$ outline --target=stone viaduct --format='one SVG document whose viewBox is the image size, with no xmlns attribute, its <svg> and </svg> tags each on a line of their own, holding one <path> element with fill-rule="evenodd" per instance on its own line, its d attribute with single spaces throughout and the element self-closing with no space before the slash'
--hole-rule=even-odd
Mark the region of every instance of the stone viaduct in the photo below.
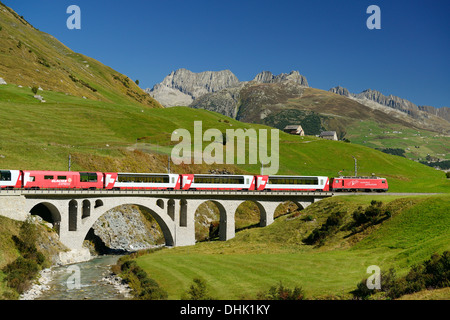
<svg viewBox="0 0 450 320">
<path fill-rule="evenodd" d="M 90 229 L 98 218 L 115 207 L 128 204 L 136 205 L 149 211 L 158 223 L 164 235 L 167 246 L 186 246 L 195 244 L 195 213 L 200 204 L 208 200 L 214 202 L 220 212 L 219 239 L 225 241 L 235 237 L 235 213 L 240 204 L 249 200 L 255 202 L 260 212 L 260 227 L 269 226 L 274 220 L 274 211 L 282 203 L 290 200 L 303 209 L 311 204 L 324 198 L 332 196 L 332 192 L 270 192 L 236 191 L 153 191 L 131 190 L 127 191 L 83 190 L 2 190 L 0 194 L 0 214 L 12 219 L 24 221 L 36 207 L 43 206 L 50 212 L 52 223 L 58 226 L 60 240 L 64 245 L 73 250 L 81 249 L 84 240 Z"/>
</svg>

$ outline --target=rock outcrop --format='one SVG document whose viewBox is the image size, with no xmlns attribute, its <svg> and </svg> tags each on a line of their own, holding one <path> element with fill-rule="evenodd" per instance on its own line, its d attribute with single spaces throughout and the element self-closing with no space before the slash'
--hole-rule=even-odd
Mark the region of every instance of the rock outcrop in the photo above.
<svg viewBox="0 0 450 320">
<path fill-rule="evenodd" d="M 284 73 L 274 76 L 271 71 L 264 71 L 260 73 L 252 80 L 254 81 L 262 83 L 278 83 L 288 81 L 293 81 L 301 85 L 302 86 L 307 87 L 309 86 L 306 77 L 302 76 L 298 71 L 292 71 L 288 74 Z"/>
<path fill-rule="evenodd" d="M 109 211 L 98 219 L 92 228 L 95 236 L 102 240 L 104 246 L 109 250 L 121 252 L 131 252 L 155 247 L 162 235 L 156 222 L 153 224 L 146 219 L 139 208 L 131 205 L 127 205 L 116 208 Z"/>
<path fill-rule="evenodd" d="M 351 95 L 349 91 L 345 88 L 340 86 L 336 86 L 338 87 L 331 88 L 329 91 L 342 96 L 350 97 Z"/>
<path fill-rule="evenodd" d="M 199 73 L 195 73 L 185 69 L 180 69 L 171 72 L 161 83 L 157 84 L 151 89 L 146 89 L 147 94 L 148 93 L 165 107 L 169 107 L 179 105 L 187 106 L 199 97 L 205 94 L 219 91 L 223 89 L 233 87 L 239 85 L 239 80 L 230 70 L 214 71 L 207 71 Z"/>
<path fill-rule="evenodd" d="M 427 112 L 427 113 L 435 115 L 444 119 L 450 122 L 450 108 L 448 107 L 434 108 L 436 107 L 430 106 L 418 106 L 419 110 Z"/>
</svg>

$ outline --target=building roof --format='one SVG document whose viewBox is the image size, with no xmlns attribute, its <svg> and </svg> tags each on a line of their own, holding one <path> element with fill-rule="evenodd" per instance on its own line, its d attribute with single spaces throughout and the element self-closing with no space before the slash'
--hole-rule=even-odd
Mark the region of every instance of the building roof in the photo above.
<svg viewBox="0 0 450 320">
<path fill-rule="evenodd" d="M 288 130 L 301 128 L 301 125 L 288 125 L 283 129 Z"/>
<path fill-rule="evenodd" d="M 334 136 L 336 133 L 336 131 L 323 131 L 325 132 L 321 132 L 320 135 L 321 136 Z"/>
</svg>

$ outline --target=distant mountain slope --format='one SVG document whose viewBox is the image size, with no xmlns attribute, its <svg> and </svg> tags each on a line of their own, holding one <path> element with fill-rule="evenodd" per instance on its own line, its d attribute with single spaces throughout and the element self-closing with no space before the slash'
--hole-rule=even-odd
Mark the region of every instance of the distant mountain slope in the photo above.
<svg viewBox="0 0 450 320">
<path fill-rule="evenodd" d="M 356 96 L 343 87 L 337 87 L 327 91 L 309 87 L 308 80 L 297 71 L 293 71 L 288 74 L 273 75 L 270 71 L 264 71 L 255 76 L 251 81 L 239 81 L 233 76 L 234 81 L 226 82 L 224 78 L 217 80 L 225 75 L 233 75 L 229 70 L 196 74 L 183 69 L 171 73 L 161 84 L 155 85 L 153 93 L 158 93 L 161 99 L 167 98 L 167 92 L 176 96 L 183 95 L 189 98 L 184 101 L 178 100 L 173 105 L 185 104 L 192 108 L 213 111 L 244 122 L 268 125 L 282 130 L 286 125 L 300 124 L 307 135 L 318 135 L 322 131 L 336 131 L 339 139 L 348 139 L 353 142 L 382 150 L 396 148 L 404 150 L 406 157 L 416 160 L 424 160 L 428 155 L 441 159 L 450 159 L 449 139 L 450 129 L 450 122 L 445 119 L 445 108 L 419 107 L 407 100 L 392 96 L 385 96 L 376 90 L 368 90 Z M 191 92 L 196 90 L 195 98 L 184 93 Z M 208 74 L 207 81 L 198 81 Z M 197 81 L 193 86 L 191 77 L 195 77 Z M 223 84 L 219 91 L 217 84 Z"/>
<path fill-rule="evenodd" d="M 308 127 L 304 128 L 306 134 L 314 135 L 319 134 L 321 130 L 333 130 L 338 132 L 339 136 L 344 136 L 348 126 L 356 121 L 365 120 L 374 120 L 381 124 L 398 125 L 410 128 L 431 130 L 441 132 L 449 132 L 450 128 L 447 121 L 439 117 L 430 115 L 420 111 L 414 113 L 415 117 L 401 111 L 384 106 L 376 107 L 368 105 L 350 96 L 345 96 L 345 90 L 340 95 L 306 86 L 307 82 L 286 78 L 276 81 L 255 81 L 243 82 L 238 86 L 224 89 L 220 91 L 205 94 L 194 100 L 189 106 L 193 108 L 202 109 L 218 112 L 244 122 L 265 124 L 281 129 L 287 125 L 299 123 Z M 259 74 L 255 79 L 268 79 L 263 75 Z"/>
<path fill-rule="evenodd" d="M 391 95 L 387 96 L 376 90 L 367 89 L 358 94 L 351 93 L 345 88 L 339 86 L 330 89 L 329 91 L 355 100 L 371 108 L 376 108 L 400 117 L 403 115 L 394 113 L 393 114 L 392 110 L 398 111 L 419 122 L 419 126 L 429 129 L 442 132 L 446 132 L 450 126 L 450 108 L 447 107 L 437 108 L 429 106 L 419 106 L 405 99 Z M 446 120 L 444 123 L 441 119 Z"/>
<path fill-rule="evenodd" d="M 159 101 L 166 106 L 184 105 L 193 108 L 210 110 L 246 122 L 266 124 L 281 129 L 288 124 L 300 123 L 306 126 L 305 130 L 306 134 L 318 134 L 323 130 L 333 130 L 338 132 L 340 137 L 345 136 L 346 128 L 352 122 L 362 120 L 374 120 L 381 124 L 397 124 L 414 129 L 421 129 L 446 134 L 450 133 L 449 108 L 418 107 L 410 101 L 393 96 L 386 96 L 375 90 L 368 90 L 356 95 L 341 87 L 332 88 L 328 91 L 310 88 L 306 78 L 297 71 L 292 71 L 288 74 L 273 75 L 270 71 L 264 71 L 255 76 L 252 81 L 239 81 L 231 71 L 227 70 L 214 72 L 210 71 L 199 73 L 194 73 L 185 69 L 179 69 L 169 74 L 161 83 L 146 91 Z"/>
<path fill-rule="evenodd" d="M 0 77 L 8 83 L 31 87 L 35 86 L 47 90 L 61 92 L 71 95 L 102 101 L 125 101 L 134 102 L 153 107 L 162 107 L 159 103 L 149 96 L 129 78 L 91 58 L 74 52 L 52 36 L 38 30 L 31 25 L 22 17 L 4 4 L 0 2 Z"/>
</svg>

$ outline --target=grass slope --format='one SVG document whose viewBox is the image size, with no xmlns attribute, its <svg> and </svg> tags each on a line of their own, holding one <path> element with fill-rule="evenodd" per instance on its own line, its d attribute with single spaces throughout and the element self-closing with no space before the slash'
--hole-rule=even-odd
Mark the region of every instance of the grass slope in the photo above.
<svg viewBox="0 0 450 320">
<path fill-rule="evenodd" d="M 186 129 L 193 134 L 194 121 L 202 120 L 203 132 L 209 128 L 216 128 L 225 133 L 227 129 L 271 129 L 261 125 L 243 123 L 212 112 L 183 107 L 165 108 L 144 108 L 140 105 L 88 100 L 51 91 L 41 91 L 47 102 L 42 103 L 33 98 L 31 91 L 27 88 L 20 88 L 14 85 L 1 85 L 0 90 L 0 115 L 2 119 L 0 149 L 0 168 L 54 169 L 66 171 L 68 154 L 74 155 L 73 170 L 103 170 L 99 164 L 124 159 L 129 151 L 138 149 L 148 154 L 157 155 L 157 159 L 147 159 L 149 163 L 157 163 L 153 170 L 143 162 L 124 168 L 133 171 L 163 171 L 167 163 L 167 158 L 176 142 L 171 141 L 171 133 L 180 128 Z M 353 155 L 358 159 L 358 173 L 362 175 L 375 174 L 389 178 L 390 191 L 411 191 L 444 192 L 450 190 L 450 183 L 443 173 L 404 158 L 390 155 L 359 145 L 325 140 L 309 136 L 303 137 L 293 136 L 280 132 L 279 174 L 292 174 L 336 176 L 340 172 L 345 175 L 353 174 Z M 173 172 L 207 172 L 210 168 L 223 167 L 222 165 L 203 165 L 173 166 Z M 229 165 L 231 172 L 245 172 L 256 174 L 260 172 L 260 164 Z M 109 170 L 124 169 L 111 166 Z M 206 147 L 210 142 L 205 141 L 202 146 Z M 227 151 L 224 146 L 224 160 Z"/>
<path fill-rule="evenodd" d="M 162 106 L 141 89 L 129 78 L 91 58 L 74 52 L 52 36 L 40 31 L 32 26 L 21 16 L 0 2 L 0 77 L 11 83 L 28 87 L 36 86 L 48 90 L 67 93 L 74 96 L 83 97 L 94 100 L 128 104 L 133 103 L 153 107 L 160 107 Z"/>
<path fill-rule="evenodd" d="M 137 259 L 138 264 L 169 293 L 169 299 L 179 299 L 183 292 L 187 290 L 193 278 L 200 277 L 206 280 L 214 297 L 218 299 L 254 299 L 257 294 L 280 282 L 289 287 L 302 286 L 308 298 L 319 298 L 334 294 L 348 299 L 350 290 L 355 289 L 357 283 L 367 276 L 366 270 L 368 266 L 379 265 L 383 271 L 393 267 L 401 273 L 406 272 L 409 267 L 426 259 L 434 252 L 441 253 L 450 248 L 450 218 L 448 214 L 450 199 L 449 195 L 403 198 L 391 196 L 382 197 L 383 202 L 392 208 L 393 215 L 390 219 L 361 235 L 348 237 L 349 231 L 341 231 L 330 237 L 324 246 L 317 248 L 303 244 L 301 240 L 315 228 L 324 223 L 333 207 L 346 212 L 345 220 L 351 219 L 351 214 L 359 205 L 368 206 L 373 197 L 365 196 L 339 197 L 321 201 L 309 207 L 299 216 L 290 215 L 279 218 L 271 225 L 265 228 L 251 229 L 239 232 L 234 239 L 224 242 L 199 243 L 195 246 L 169 249 L 142 256 Z M 305 219 L 304 216 L 311 216 L 313 220 Z"/>
<path fill-rule="evenodd" d="M 301 124 L 307 135 L 317 135 L 322 131 L 329 130 L 336 131 L 340 140 L 344 137 L 355 143 L 375 148 L 401 148 L 406 150 L 406 157 L 414 159 L 424 159 L 428 154 L 441 159 L 450 159 L 450 137 L 443 133 L 448 131 L 448 122 L 442 119 L 433 118 L 433 125 L 424 125 L 418 121 L 405 115 L 399 118 L 379 110 L 372 109 L 346 97 L 322 90 L 313 88 L 301 88 L 301 95 L 289 95 L 289 91 L 281 84 L 254 84 L 243 89 L 241 93 L 240 120 L 246 122 L 261 123 L 275 127 L 281 130 L 288 124 Z M 260 115 L 265 110 L 265 117 Z"/>
</svg>

